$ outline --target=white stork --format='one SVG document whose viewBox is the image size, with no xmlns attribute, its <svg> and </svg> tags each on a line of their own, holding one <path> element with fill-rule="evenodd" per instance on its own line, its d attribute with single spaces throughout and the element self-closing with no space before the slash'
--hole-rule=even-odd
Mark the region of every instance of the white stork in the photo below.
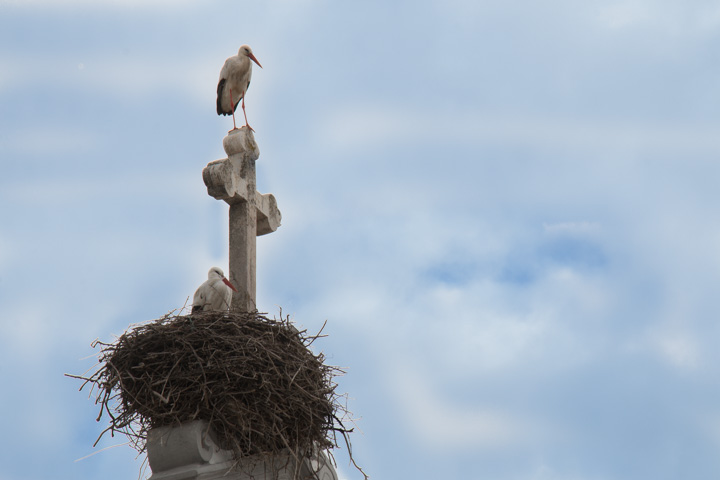
<svg viewBox="0 0 720 480">
<path fill-rule="evenodd" d="M 232 297 L 232 291 L 237 291 L 235 288 L 225 277 L 222 269 L 218 267 L 212 267 L 208 273 L 208 280 L 203 283 L 196 291 L 194 295 L 193 304 L 191 312 L 196 313 L 203 311 L 226 311 L 229 309 Z"/>
<path fill-rule="evenodd" d="M 234 113 L 238 104 L 242 99 L 242 108 L 245 118 L 247 127 L 254 131 L 249 125 L 245 111 L 244 97 L 250 84 L 252 72 L 252 65 L 251 60 L 256 63 L 259 67 L 262 67 L 252 52 L 252 49 L 247 45 L 242 45 L 239 50 L 237 55 L 229 58 L 225 62 L 221 70 L 217 90 L 217 115 L 233 115 L 234 130 L 236 127 Z"/>
</svg>

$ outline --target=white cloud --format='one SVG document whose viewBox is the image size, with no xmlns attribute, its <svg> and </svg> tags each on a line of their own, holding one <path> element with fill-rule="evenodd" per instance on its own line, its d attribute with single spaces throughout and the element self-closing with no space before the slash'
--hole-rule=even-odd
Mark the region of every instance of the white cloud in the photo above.
<svg viewBox="0 0 720 480">
<path fill-rule="evenodd" d="M 651 19 L 651 13 L 650 6 L 646 2 L 630 1 L 623 1 L 622 3 L 618 3 L 605 6 L 599 13 L 599 18 L 602 23 L 611 28 L 625 28 L 630 27 L 639 23 L 645 22 Z"/>
<path fill-rule="evenodd" d="M 109 175 L 98 178 L 80 174 L 71 178 L 44 178 L 23 182 L 15 182 L 6 186 L 0 192 L 0 198 L 9 203 L 15 198 L 23 198 L 32 205 L 40 205 L 56 202 L 70 206 L 77 202 L 97 201 L 112 198 L 126 198 L 129 192 L 144 192 L 148 197 L 157 197 L 172 198 L 184 208 L 195 206 L 190 198 L 201 197 L 202 190 L 198 190 L 198 173 L 184 170 L 174 171 L 163 170 L 159 171 L 147 169 L 139 176 L 135 172 L 119 175 Z M 186 191 L 194 192 L 192 194 L 183 193 Z"/>
<path fill-rule="evenodd" d="M 453 450 L 469 450 L 502 448 L 528 441 L 534 434 L 535 428 L 526 420 L 521 419 L 499 407 L 478 405 L 466 406 L 453 405 L 451 401 L 438 395 L 438 389 L 433 387 L 433 377 L 423 375 L 416 369 L 396 365 L 388 370 L 387 382 L 394 393 L 398 403 L 397 408 L 403 413 L 405 424 L 404 430 L 409 431 L 429 449 L 441 453 Z"/>
<path fill-rule="evenodd" d="M 519 287 L 483 277 L 466 283 L 417 282 L 411 269 L 402 275 L 378 267 L 369 269 L 375 276 L 360 275 L 357 268 L 346 264 L 342 269 L 349 272 L 348 278 L 341 277 L 325 287 L 322 296 L 310 307 L 320 316 L 352 323 L 353 327 L 369 336 L 385 358 L 404 358 L 427 372 L 430 377 L 442 375 L 448 382 L 461 383 L 501 372 L 521 372 L 533 365 L 547 372 L 579 369 L 604 352 L 597 331 L 609 334 L 602 325 L 610 323 L 614 314 L 613 293 L 604 280 L 565 268 L 550 269 L 532 285 Z"/>
<path fill-rule="evenodd" d="M 27 8 L 37 8 L 41 7 L 46 9 L 59 8 L 73 8 L 77 7 L 103 9 L 112 8 L 145 9 L 162 8 L 172 8 L 174 9 L 195 4 L 194 0 L 0 0 L 0 6 L 22 9 Z"/>
<path fill-rule="evenodd" d="M 389 142 L 403 143 L 410 138 L 430 136 L 439 129 L 426 123 L 428 119 L 426 115 L 417 116 L 416 112 L 386 106 L 346 105 L 334 111 L 328 112 L 321 121 L 321 125 L 317 132 L 323 136 L 318 141 L 329 142 L 338 149 L 354 148 L 364 146 L 373 149 L 378 149 Z"/>
<path fill-rule="evenodd" d="M 545 463 L 540 464 L 542 465 L 537 466 L 533 472 L 526 476 L 518 478 L 518 480 L 604 480 L 609 478 L 607 476 L 595 473 L 578 475 L 577 473 L 568 473 L 562 472 Z"/>
<path fill-rule="evenodd" d="M 716 448 L 720 448 L 720 412 L 716 411 L 711 411 L 698 415 L 695 420 L 695 423 L 698 429 L 706 434 L 713 443 L 715 444 Z"/>
<path fill-rule="evenodd" d="M 677 39 L 680 35 L 690 35 L 694 37 L 700 33 L 711 34 L 720 23 L 720 8 L 714 2 L 671 0 L 621 0 L 613 2 L 602 2 L 597 11 L 597 19 L 600 25 L 611 29 L 624 30 L 634 30 L 646 33 L 654 31 Z"/>
<path fill-rule="evenodd" d="M 25 129 L 5 132 L 8 134 L 0 138 L 0 149 L 13 155 L 48 155 L 55 159 L 60 155 L 79 155 L 96 149 L 106 140 L 94 132 L 76 127 L 70 127 L 58 125 L 50 129 L 40 127 L 36 130 L 29 130 Z"/>
<path fill-rule="evenodd" d="M 465 305 L 470 298 L 464 298 L 446 305 L 445 311 L 448 316 L 443 323 L 442 329 L 433 336 L 432 343 L 436 344 L 444 354 L 440 356 L 441 367 L 455 372 L 449 376 L 458 379 L 477 376 L 483 372 L 511 369 L 543 355 L 541 346 L 550 341 L 547 320 L 532 314 L 524 317 L 508 311 L 498 312 L 477 310 L 474 315 L 465 313 L 459 306 Z"/>
<path fill-rule="evenodd" d="M 685 370 L 691 370 L 697 368 L 701 362 L 700 345 L 692 333 L 683 329 L 671 328 L 665 328 L 650 335 L 650 341 L 655 350 L 665 362 L 674 367 Z"/>
<path fill-rule="evenodd" d="M 48 70 L 53 72 L 53 89 L 66 91 L 76 88 L 88 92 L 99 93 L 104 97 L 137 99 L 160 92 L 173 92 L 180 98 L 194 102 L 214 104 L 215 87 L 220 69 L 225 58 L 209 59 L 205 57 L 191 58 L 185 55 L 178 62 L 178 52 L 170 52 L 165 56 L 122 58 L 103 56 L 99 52 L 81 57 L 61 56 L 62 57 L 36 55 L 30 59 L 18 56 L 14 51 L 4 51 L 1 62 L 3 75 L 0 79 L 0 87 L 6 90 L 17 88 L 46 88 Z"/>
<path fill-rule="evenodd" d="M 52 333 L 57 325 L 50 320 L 53 315 L 52 309 L 33 300 L 28 296 L 23 298 L 24 302 L 15 302 L 4 311 L 2 327 L 3 335 L 2 341 L 4 354 L 23 359 L 23 363 L 29 362 L 35 367 L 47 363 L 54 350 L 53 343 L 57 341 L 56 335 Z"/>
<path fill-rule="evenodd" d="M 592 235 L 598 233 L 601 229 L 600 223 L 595 222 L 582 221 L 578 222 L 543 223 L 543 228 L 546 233 L 562 235 L 564 234 L 577 235 Z"/>
<path fill-rule="evenodd" d="M 720 149 L 720 139 L 716 134 L 720 124 L 706 123 L 693 125 L 686 122 L 632 121 L 611 118 L 603 119 L 586 116 L 578 118 L 547 115 L 535 116 L 525 113 L 510 115 L 455 111 L 446 115 L 389 105 L 375 106 L 348 104 L 324 113 L 317 131 L 322 133 L 321 141 L 339 150 L 368 149 L 381 149 L 388 144 L 443 144 L 461 142 L 467 145 L 491 145 L 505 143 L 557 149 L 564 152 L 575 150 L 584 152 L 611 153 L 622 151 L 676 152 L 685 154 L 714 152 Z"/>
<path fill-rule="evenodd" d="M 0 275 L 4 274 L 3 270 L 6 263 L 11 257 L 11 253 L 12 247 L 10 241 L 2 236 L 0 236 Z"/>
</svg>

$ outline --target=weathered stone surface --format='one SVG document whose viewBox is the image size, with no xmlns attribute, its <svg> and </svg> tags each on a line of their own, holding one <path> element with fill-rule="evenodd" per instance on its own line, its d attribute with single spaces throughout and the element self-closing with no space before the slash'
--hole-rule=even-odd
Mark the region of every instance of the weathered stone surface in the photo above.
<svg viewBox="0 0 720 480">
<path fill-rule="evenodd" d="M 268 457 L 257 455 L 246 457 L 236 464 L 230 452 L 219 448 L 215 443 L 213 434 L 205 421 L 195 421 L 176 427 L 162 427 L 151 430 L 148 435 L 147 448 L 149 463 L 153 473 L 149 480 L 213 480 L 217 479 L 230 480 L 311 480 L 338 480 L 337 473 L 326 455 L 320 452 L 308 459 L 302 459 L 300 463 L 290 454 Z"/>
<path fill-rule="evenodd" d="M 247 182 L 239 175 L 234 174 L 232 163 L 227 159 L 221 159 L 209 163 L 203 170 L 203 180 L 207 187 L 209 195 L 219 200 L 224 200 L 229 203 L 238 202 L 243 200 L 247 194 Z"/>
<path fill-rule="evenodd" d="M 257 206 L 257 236 L 265 235 L 274 232 L 279 228 L 281 221 L 281 214 L 278 208 L 276 199 L 273 194 L 264 194 L 256 196 Z"/>
<path fill-rule="evenodd" d="M 151 430 L 148 435 L 147 445 L 148 461 L 154 474 L 152 478 L 156 480 L 162 478 L 168 480 L 179 478 L 196 478 L 185 476 L 178 476 L 179 472 L 207 470 L 211 466 L 225 463 L 232 459 L 232 453 L 219 448 L 216 444 L 206 422 L 194 421 L 178 427 L 162 427 Z M 204 469 L 197 468 L 204 465 Z"/>
<path fill-rule="evenodd" d="M 223 139 L 223 146 L 229 158 L 212 161 L 203 169 L 203 180 L 207 187 L 209 195 L 230 205 L 230 238 L 229 279 L 239 291 L 233 294 L 231 308 L 246 311 L 256 310 L 256 237 L 273 232 L 281 225 L 281 216 L 275 197 L 271 194 L 259 194 L 256 190 L 256 173 L 255 162 L 259 157 L 259 150 L 251 130 L 244 127 L 232 131 Z"/>
<path fill-rule="evenodd" d="M 254 137 L 253 131 L 246 127 L 241 127 L 243 128 L 231 130 L 223 140 L 223 147 L 226 153 L 230 157 L 236 155 L 242 155 L 245 159 L 254 161 L 259 158 L 259 149 Z"/>
</svg>

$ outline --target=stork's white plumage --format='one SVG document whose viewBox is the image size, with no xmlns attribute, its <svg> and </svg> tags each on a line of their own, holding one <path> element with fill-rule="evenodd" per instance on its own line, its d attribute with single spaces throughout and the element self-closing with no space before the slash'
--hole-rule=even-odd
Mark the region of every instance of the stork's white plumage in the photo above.
<svg viewBox="0 0 720 480">
<path fill-rule="evenodd" d="M 242 100 L 242 107 L 246 122 L 246 126 L 252 130 L 248 123 L 245 111 L 245 105 L 244 100 L 246 92 L 249 86 L 252 74 L 252 61 L 262 68 L 260 64 L 253 54 L 252 49 L 247 45 L 242 45 L 239 50 L 237 55 L 229 58 L 225 62 L 221 70 L 217 91 L 217 115 L 233 115 L 234 130 L 236 127 L 234 113 L 238 104 Z"/>
<path fill-rule="evenodd" d="M 208 273 L 208 280 L 203 283 L 195 292 L 193 302 L 192 313 L 196 313 L 200 311 L 225 311 L 229 309 L 232 297 L 232 291 L 237 291 L 233 285 L 226 279 L 221 268 L 217 267 L 212 267 Z"/>
</svg>

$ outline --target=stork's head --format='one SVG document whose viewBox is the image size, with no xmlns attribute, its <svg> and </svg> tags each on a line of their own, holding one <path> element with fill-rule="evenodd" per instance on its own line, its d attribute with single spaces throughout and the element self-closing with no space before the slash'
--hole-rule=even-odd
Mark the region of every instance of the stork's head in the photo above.
<svg viewBox="0 0 720 480">
<path fill-rule="evenodd" d="M 221 279 L 225 278 L 223 270 L 219 267 L 213 267 L 209 270 L 208 275 L 208 279 L 220 278 Z"/>
<path fill-rule="evenodd" d="M 238 291 L 225 276 L 223 270 L 219 267 L 212 267 L 208 273 L 208 279 L 216 279 L 214 278 L 220 279 L 229 287 L 234 291 Z"/>
<path fill-rule="evenodd" d="M 261 65 L 254 55 L 250 46 L 246 45 L 242 45 L 239 50 L 238 53 L 239 56 L 245 56 L 249 58 L 254 62 L 261 68 L 263 67 Z"/>
</svg>

